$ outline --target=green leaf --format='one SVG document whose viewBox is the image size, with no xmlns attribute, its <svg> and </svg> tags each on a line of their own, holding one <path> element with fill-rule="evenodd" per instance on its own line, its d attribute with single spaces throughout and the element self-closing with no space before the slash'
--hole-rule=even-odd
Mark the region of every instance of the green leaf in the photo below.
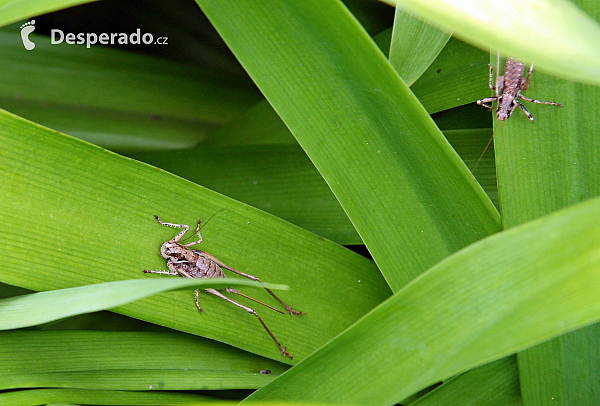
<svg viewBox="0 0 600 406">
<path fill-rule="evenodd" d="M 410 86 L 423 74 L 444 47 L 451 35 L 447 33 L 440 31 L 417 18 L 411 13 L 404 10 L 399 7 L 396 10 L 394 26 L 391 45 L 389 55 L 390 62 L 407 85 Z"/>
<path fill-rule="evenodd" d="M 600 199 L 595 199 L 484 239 L 447 258 L 416 279 L 332 341 L 274 381 L 255 392 L 248 400 L 290 400 L 308 402 L 313 400 L 338 404 L 390 405 L 432 384 L 564 333 L 600 321 L 600 298 L 597 293 L 600 288 Z"/>
<path fill-rule="evenodd" d="M 8 25 L 8 24 L 39 15 L 90 2 L 94 0 L 7 0 L 0 0 L 0 26 Z"/>
<path fill-rule="evenodd" d="M 225 288 L 229 286 L 247 286 L 260 287 L 260 284 L 242 280 L 188 279 L 170 279 L 164 280 L 130 280 L 104 283 L 19 296 L 0 300 L 0 330 L 15 329 L 37 325 L 80 314 L 109 309 L 127 304 L 158 293 L 188 288 Z M 286 286 L 266 284 L 264 288 L 281 289 Z"/>
<path fill-rule="evenodd" d="M 396 290 L 442 258 L 472 242 L 499 230 L 499 216 L 493 205 L 425 111 L 370 38 L 338 1 L 287 1 L 233 2 L 226 10 L 219 1 L 197 0 L 203 10 L 258 86 L 288 127 L 329 185 L 371 253 L 392 289 Z"/>
<path fill-rule="evenodd" d="M 515 356 L 510 356 L 474 369 L 452 378 L 415 402 L 410 406 L 431 406 L 442 405 L 483 406 L 490 405 L 499 406 L 503 405 L 514 406 L 522 404 L 518 375 L 517 361 Z"/>
<path fill-rule="evenodd" d="M 151 392 L 112 391 L 100 390 L 71 389 L 39 389 L 35 390 L 15 391 L 0 394 L 0 402 L 6 406 L 33 406 L 59 403 L 65 403 L 97 405 L 163 405 L 167 404 L 180 405 L 191 405 L 205 403 L 214 399 L 204 396 L 183 393 Z"/>
<path fill-rule="evenodd" d="M 505 0 L 499 5 L 494 2 L 474 0 L 466 0 L 458 2 L 453 0 L 401 0 L 402 7 L 409 9 L 446 30 L 455 32 L 457 36 L 483 49 L 500 49 L 503 53 L 529 61 L 535 61 L 536 65 L 545 71 L 564 78 L 596 84 L 600 84 L 600 55 L 597 51 L 600 47 L 600 27 L 596 21 L 568 0 Z"/>
<path fill-rule="evenodd" d="M 292 289 L 279 296 L 291 306 L 306 313 L 305 317 L 292 317 L 267 310 L 257 310 L 275 336 L 295 357 L 293 361 L 283 358 L 258 321 L 246 312 L 212 295 L 201 294 L 202 315 L 195 309 L 193 292 L 170 292 L 132 303 L 116 309 L 120 313 L 179 330 L 216 339 L 253 352 L 287 362 L 294 362 L 305 357 L 390 295 L 385 282 L 372 262 L 342 247 L 274 217 L 160 170 L 33 124 L 5 112 L 0 112 L 0 176 L 3 192 L 0 196 L 0 242 L 11 257 L 0 270 L 0 281 L 34 290 L 51 290 L 140 277 L 143 269 L 165 269 L 165 261 L 159 254 L 160 244 L 174 237 L 175 230 L 158 225 L 153 215 L 160 215 L 163 220 L 193 225 L 201 216 L 205 221 L 202 231 L 204 240 L 200 248 L 239 270 L 273 283 L 285 283 Z M 273 299 L 263 290 L 256 290 L 251 296 L 273 305 Z M 166 281 L 175 277 L 148 275 Z"/>
<path fill-rule="evenodd" d="M 287 369 L 286 365 L 236 349 L 218 342 L 181 333 L 147 332 L 54 331 L 15 331 L 0 333 L 3 351 L 0 355 L 0 363 L 3 368 L 0 372 L 0 389 L 51 387 L 145 391 L 151 387 L 156 390 L 184 390 L 255 389 L 272 380 Z M 272 374 L 261 374 L 260 370 L 269 370 Z"/>
</svg>

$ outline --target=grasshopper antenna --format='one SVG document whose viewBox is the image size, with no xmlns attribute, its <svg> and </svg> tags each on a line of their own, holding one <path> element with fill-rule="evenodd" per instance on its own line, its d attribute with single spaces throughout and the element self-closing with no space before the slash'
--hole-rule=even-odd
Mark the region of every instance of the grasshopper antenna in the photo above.
<svg viewBox="0 0 600 406">
<path fill-rule="evenodd" d="M 222 208 L 216 212 L 205 222 L 199 227 L 199 231 L 200 230 L 214 217 L 221 212 L 227 210 L 226 208 Z M 194 237 L 195 236 L 191 235 L 187 237 L 181 242 L 183 242 L 188 241 Z"/>
<path fill-rule="evenodd" d="M 488 141 L 483 151 L 479 157 L 477 161 L 471 171 L 472 175 L 473 173 L 474 175 L 477 168 L 483 157 L 487 151 L 494 137 L 494 135 L 492 135 Z"/>
</svg>

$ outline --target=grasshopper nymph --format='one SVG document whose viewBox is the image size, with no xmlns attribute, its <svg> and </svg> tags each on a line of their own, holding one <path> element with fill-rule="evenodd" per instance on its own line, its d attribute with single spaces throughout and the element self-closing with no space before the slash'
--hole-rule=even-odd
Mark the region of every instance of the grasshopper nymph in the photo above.
<svg viewBox="0 0 600 406">
<path fill-rule="evenodd" d="M 503 121 L 509 118 L 512 114 L 515 108 L 518 107 L 523 111 L 530 121 L 534 121 L 534 118 L 521 103 L 519 99 L 539 104 L 562 106 L 560 103 L 543 101 L 528 98 L 520 93 L 529 87 L 529 81 L 533 71 L 533 65 L 532 63 L 527 74 L 524 78 L 525 63 L 509 57 L 506 61 L 503 75 L 499 75 L 500 66 L 500 53 L 498 53 L 497 60 L 495 87 L 493 81 L 493 67 L 489 63 L 489 87 L 495 91 L 495 96 L 482 99 L 476 103 L 492 110 L 491 102 L 495 101 L 499 102 L 496 114 L 498 119 Z"/>
<path fill-rule="evenodd" d="M 189 249 L 194 245 L 200 244 L 202 240 L 200 229 L 201 220 L 198 220 L 196 230 L 199 240 L 186 244 L 178 243 L 189 230 L 189 225 L 162 222 L 158 216 L 154 216 L 158 223 L 164 226 L 184 229 L 172 239 L 163 243 L 160 249 L 161 256 L 166 259 L 169 270 L 144 270 L 143 273 L 151 273 L 171 275 L 178 275 L 189 278 L 226 278 L 222 269 L 226 269 L 249 279 L 260 282 L 259 278 L 231 268 L 213 256 L 203 251 Z M 243 305 L 231 299 L 215 289 L 208 287 L 205 291 L 221 298 L 245 310 L 256 317 L 279 348 L 283 356 L 293 357 L 279 342 L 254 309 Z M 271 309 L 283 314 L 283 311 L 270 306 L 246 295 L 233 288 L 225 288 L 226 292 L 239 295 L 263 305 Z M 294 310 L 280 299 L 270 289 L 264 288 L 268 293 L 283 305 L 290 315 L 302 315 L 302 312 Z M 195 290 L 195 303 L 199 312 L 204 312 L 199 303 L 199 291 Z"/>
</svg>

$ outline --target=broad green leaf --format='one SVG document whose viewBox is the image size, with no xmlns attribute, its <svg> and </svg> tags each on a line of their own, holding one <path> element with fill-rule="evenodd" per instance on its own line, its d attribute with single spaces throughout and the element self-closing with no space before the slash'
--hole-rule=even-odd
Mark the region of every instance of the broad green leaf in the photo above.
<svg viewBox="0 0 600 406">
<path fill-rule="evenodd" d="M 277 379 L 251 395 L 247 400 L 290 400 L 308 402 L 317 400 L 324 403 L 368 405 L 388 405 L 393 404 L 430 385 L 562 334 L 600 320 L 600 199 L 594 199 L 481 240 L 444 260 L 420 276 L 333 340 Z"/>
<path fill-rule="evenodd" d="M 86 405 L 116 405 L 120 406 L 127 405 L 194 405 L 203 404 L 215 400 L 205 396 L 182 393 L 154 392 L 111 391 L 103 390 L 69 389 L 37 389 L 35 390 L 29 390 L 0 393 L 0 402 L 5 406 L 34 406 L 61 403 L 69 403 Z"/>
<path fill-rule="evenodd" d="M 221 1 L 199 0 L 197 2 L 301 145 L 333 191 L 381 270 L 392 289 L 396 290 L 447 255 L 499 229 L 499 216 L 492 204 L 426 112 L 367 34 L 337 0 L 230 2 L 226 8 Z"/>
<path fill-rule="evenodd" d="M 0 0 L 0 26 L 2 26 L 38 15 L 90 2 L 94 0 L 10 0 Z"/>
<path fill-rule="evenodd" d="M 515 356 L 509 356 L 497 361 L 479 367 L 452 378 L 412 404 L 410 406 L 435 406 L 439 405 L 484 406 L 516 406 L 522 404 L 519 383 L 517 361 Z"/>
<path fill-rule="evenodd" d="M 88 49 L 84 45 L 50 44 L 50 37 L 30 35 L 36 46 L 32 52 L 24 50 L 19 33 L 5 28 L 0 33 L 0 56 L 4 73 L 0 77 L 0 107 L 44 125 L 103 146 L 119 150 L 154 149 L 173 149 L 193 146 L 213 132 L 221 125 L 242 113 L 261 98 L 256 90 L 243 81 L 201 68 L 99 46 Z"/>
<path fill-rule="evenodd" d="M 160 244 L 174 237 L 176 230 L 158 225 L 152 215 L 160 215 L 162 220 L 193 225 L 200 218 L 204 219 L 202 249 L 237 269 L 272 283 L 286 283 L 291 289 L 280 297 L 296 309 L 307 312 L 305 317 L 293 317 L 258 308 L 259 313 L 274 334 L 295 357 L 292 363 L 303 358 L 362 316 L 390 294 L 385 282 L 372 262 L 344 248 L 265 213 L 160 170 L 33 124 L 8 113 L 0 111 L 0 178 L 3 192 L 0 196 L 0 242 L 11 258 L 0 270 L 0 281 L 34 290 L 51 290 L 142 277 L 142 269 L 165 269 L 165 261 L 159 254 Z M 202 314 L 195 308 L 193 291 L 160 294 L 116 309 L 120 313 L 179 330 L 215 339 L 255 353 L 285 361 L 258 321 L 251 315 L 220 299 L 207 294 L 201 295 Z M 254 290 L 250 295 L 272 305 L 274 300 L 263 290 Z M 174 276 L 148 275 L 165 281 Z"/>
<path fill-rule="evenodd" d="M 58 331 L 16 331 L 0 333 L 3 350 L 0 354 L 0 389 L 51 387 L 146 391 L 151 387 L 156 390 L 184 390 L 253 389 L 262 386 L 288 369 L 284 364 L 251 354 L 214 341 L 180 333 L 144 332 Z M 269 370 L 272 374 L 261 374 L 260 370 Z"/>
<path fill-rule="evenodd" d="M 259 285 L 250 281 L 238 280 L 192 279 L 170 278 L 166 280 L 130 280 L 104 283 L 18 296 L 0 300 L 0 330 L 16 329 L 45 323 L 76 315 L 114 308 L 145 298 L 152 295 L 178 289 L 193 288 L 201 289 L 208 288 L 225 288 L 229 286 L 248 286 L 259 287 Z M 282 285 L 267 285 L 266 288 L 275 289 L 282 289 Z"/>
<path fill-rule="evenodd" d="M 390 62 L 407 85 L 410 86 L 423 74 L 444 47 L 451 35 L 431 26 L 416 17 L 411 13 L 404 10 L 399 7 L 396 10 L 394 26 L 391 45 L 389 55 Z"/>
<path fill-rule="evenodd" d="M 545 71 L 564 78 L 590 83 L 600 84 L 600 55 L 597 51 L 600 47 L 600 27 L 597 21 L 568 0 L 505 0 L 501 3 L 477 0 L 399 0 L 398 4 L 418 14 L 448 31 L 454 31 L 456 36 L 484 49 L 500 49 L 503 53 L 529 61 L 535 61 L 536 65 Z"/>
</svg>

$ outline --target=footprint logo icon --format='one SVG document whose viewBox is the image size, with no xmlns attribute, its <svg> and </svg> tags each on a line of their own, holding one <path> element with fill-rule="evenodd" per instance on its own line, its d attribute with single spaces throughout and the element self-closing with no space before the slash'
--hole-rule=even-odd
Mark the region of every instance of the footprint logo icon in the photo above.
<svg viewBox="0 0 600 406">
<path fill-rule="evenodd" d="M 29 34 L 35 30 L 35 28 L 33 25 L 35 22 L 35 20 L 31 20 L 31 21 L 26 23 L 21 26 L 20 25 L 22 41 L 25 48 L 25 49 L 29 51 L 34 49 L 36 44 L 32 42 L 29 38 Z"/>
</svg>

